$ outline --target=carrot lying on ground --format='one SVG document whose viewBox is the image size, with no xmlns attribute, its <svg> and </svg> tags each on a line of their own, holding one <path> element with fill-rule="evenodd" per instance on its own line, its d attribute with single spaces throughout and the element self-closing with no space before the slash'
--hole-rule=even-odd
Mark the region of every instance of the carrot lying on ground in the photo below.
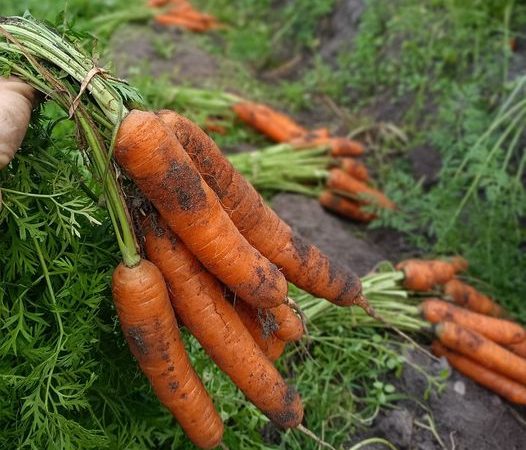
<svg viewBox="0 0 526 450">
<path fill-rule="evenodd" d="M 371 221 L 375 218 L 375 214 L 364 212 L 359 204 L 351 200 L 330 191 L 326 190 L 320 194 L 319 199 L 320 204 L 327 209 L 344 217 L 361 222 L 366 223 Z"/>
<path fill-rule="evenodd" d="M 518 355 L 524 358 L 526 358 L 526 340 L 523 341 L 515 344 L 510 344 L 505 347 L 509 349 L 509 350 Z"/>
<path fill-rule="evenodd" d="M 401 262 L 396 265 L 397 270 L 401 270 L 405 273 L 404 286 L 408 289 L 418 291 L 427 291 L 432 290 L 434 286 L 444 284 L 451 280 L 462 267 L 458 263 L 457 259 L 443 260 L 435 260 L 409 259 Z"/>
<path fill-rule="evenodd" d="M 163 222 L 157 221 L 153 212 L 143 223 L 145 234 L 145 246 L 148 258 L 158 266 L 167 282 L 173 307 L 183 323 L 197 339 L 208 354 L 242 391 L 252 403 L 262 410 L 273 422 L 282 427 L 294 427 L 301 423 L 303 412 L 301 401 L 295 390 L 287 385 L 273 365 L 265 357 L 229 302 L 224 297 L 224 288 L 197 260 L 179 239 L 173 235 Z"/>
<path fill-rule="evenodd" d="M 449 350 L 437 341 L 433 341 L 432 350 L 435 355 L 439 357 L 446 357 L 450 365 L 467 377 L 501 396 L 509 401 L 517 404 L 526 405 L 526 386 L 516 382 L 487 368 L 464 356 Z"/>
<path fill-rule="evenodd" d="M 137 266 L 129 268 L 121 263 L 114 271 L 112 281 L 112 293 L 122 329 L 131 350 L 142 370 L 149 379 L 153 389 L 162 404 L 166 406 L 175 417 L 185 432 L 195 445 L 206 449 L 216 447 L 221 442 L 223 431 L 223 424 L 207 392 L 191 365 L 180 335 L 162 274 L 150 261 L 142 260 Z"/>
<path fill-rule="evenodd" d="M 330 148 L 330 155 L 334 157 L 350 157 L 359 156 L 363 154 L 365 150 L 362 144 L 353 140 L 341 137 L 320 136 L 312 132 L 306 132 L 306 133 L 290 140 L 289 143 L 297 148 L 310 148 L 318 146 L 326 146 Z"/>
<path fill-rule="evenodd" d="M 122 122 L 117 135 L 115 150 L 115 158 L 159 212 L 173 232 L 179 236 L 194 255 L 214 274 L 235 293 L 248 302 L 259 307 L 270 307 L 277 306 L 286 300 L 288 285 L 283 275 L 275 265 L 271 263 L 249 244 L 239 232 L 224 210 L 216 195 L 202 179 L 192 161 L 170 129 L 153 113 L 134 110 Z"/>
<path fill-rule="evenodd" d="M 513 322 L 496 318 L 473 312 L 463 308 L 457 307 L 447 302 L 437 299 L 428 299 L 421 303 L 420 308 L 425 319 L 433 324 L 445 321 L 452 321 L 464 327 L 477 332 L 497 343 L 502 344 L 516 344 L 526 340 L 526 330 L 519 325 Z"/>
<path fill-rule="evenodd" d="M 347 157 L 339 159 L 338 163 L 340 168 L 345 172 L 352 176 L 356 179 L 360 181 L 368 181 L 369 177 L 368 171 L 365 165 L 361 162 L 353 158 Z"/>
<path fill-rule="evenodd" d="M 379 191 L 354 178 L 339 168 L 330 169 L 326 187 L 329 189 L 346 193 L 351 195 L 361 202 L 374 205 L 388 209 L 395 209 L 395 204 Z"/>
<path fill-rule="evenodd" d="M 194 123 L 173 111 L 162 111 L 157 114 L 173 131 L 194 162 L 206 181 L 216 193 L 229 216 L 246 239 L 266 257 L 281 268 L 287 279 L 299 287 L 316 296 L 324 298 L 340 306 L 359 305 L 372 313 L 371 309 L 362 294 L 360 280 L 352 271 L 333 262 L 316 247 L 294 232 L 264 201 L 258 192 L 238 173 L 224 156 L 211 138 Z"/>
<path fill-rule="evenodd" d="M 190 31 L 202 32 L 217 28 L 221 26 L 217 19 L 213 16 L 201 12 L 197 10 L 186 0 L 172 0 L 168 2 L 150 2 L 150 7 L 156 7 L 170 5 L 174 7 L 155 16 L 156 22 L 164 26 L 174 25 L 189 29 Z"/>
<path fill-rule="evenodd" d="M 478 362 L 486 367 L 521 383 L 526 385 L 526 359 L 522 358 L 478 333 L 463 327 L 453 322 L 442 322 L 436 326 L 435 331 L 442 344 L 449 348 L 462 354 Z"/>
<path fill-rule="evenodd" d="M 444 284 L 444 294 L 457 304 L 461 306 L 476 312 L 496 317 L 501 317 L 505 315 L 504 310 L 489 297 L 481 293 L 472 286 L 457 279 L 453 279 Z"/>
</svg>

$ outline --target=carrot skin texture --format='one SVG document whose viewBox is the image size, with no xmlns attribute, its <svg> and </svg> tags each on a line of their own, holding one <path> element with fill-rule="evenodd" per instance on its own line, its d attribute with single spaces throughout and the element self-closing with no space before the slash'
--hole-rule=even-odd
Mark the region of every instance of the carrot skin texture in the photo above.
<svg viewBox="0 0 526 450">
<path fill-rule="evenodd" d="M 374 214 L 364 212 L 359 204 L 353 201 L 328 190 L 324 190 L 320 195 L 318 199 L 321 205 L 328 210 L 346 218 L 364 223 L 368 223 L 375 219 Z"/>
<path fill-rule="evenodd" d="M 481 334 L 491 340 L 502 345 L 517 344 L 526 339 L 526 331 L 523 327 L 513 322 L 488 316 L 470 311 L 466 309 L 455 306 L 447 302 L 437 299 L 426 299 L 420 306 L 424 318 L 428 321 L 434 324 L 445 321 L 451 321 Z"/>
<path fill-rule="evenodd" d="M 505 315 L 504 310 L 489 297 L 481 293 L 468 284 L 456 279 L 452 279 L 444 285 L 444 294 L 452 299 L 456 304 L 476 312 L 496 317 L 502 317 Z"/>
<path fill-rule="evenodd" d="M 445 357 L 451 366 L 467 377 L 513 403 L 522 405 L 526 405 L 526 387 L 523 385 L 489 369 L 466 357 L 458 353 L 449 350 L 437 341 L 432 342 L 432 350 L 435 355 L 439 357 Z"/>
<path fill-rule="evenodd" d="M 341 158 L 339 161 L 340 168 L 345 172 L 352 176 L 358 180 L 364 182 L 369 181 L 369 174 L 367 169 L 365 165 L 361 162 L 353 158 L 346 157 L 348 158 Z"/>
<path fill-rule="evenodd" d="M 114 271 L 112 282 L 112 293 L 122 329 L 131 350 L 162 404 L 170 410 L 193 443 L 201 448 L 208 449 L 216 447 L 221 441 L 223 433 L 223 424 L 206 390 L 192 367 L 182 341 L 161 272 L 150 261 L 142 260 L 136 267 L 128 268 L 121 263 Z"/>
<path fill-rule="evenodd" d="M 523 341 L 515 344 L 510 344 L 506 346 L 509 350 L 518 355 L 524 358 L 526 358 L 526 340 Z"/>
<path fill-rule="evenodd" d="M 259 307 L 273 307 L 283 303 L 287 295 L 288 286 L 283 274 L 254 248 L 247 241 L 239 232 L 224 210 L 216 195 L 204 181 L 175 136 L 154 113 L 133 110 L 123 121 L 118 132 L 115 150 L 116 159 L 156 208 L 172 230 L 180 237 L 189 249 L 206 267 L 234 292 L 246 301 Z"/>
<path fill-rule="evenodd" d="M 158 115 L 176 135 L 206 181 L 217 195 L 228 214 L 243 236 L 267 258 L 281 268 L 287 279 L 299 287 L 315 295 L 326 299 L 340 306 L 348 306 L 363 303 L 360 280 L 352 271 L 333 262 L 316 247 L 297 234 L 266 204 L 261 196 L 246 179 L 241 176 L 224 156 L 212 139 L 195 124 L 184 117 L 172 111 L 160 111 Z"/>
<path fill-rule="evenodd" d="M 223 286 L 209 273 L 180 241 L 160 222 L 145 226 L 145 246 L 148 258 L 159 267 L 168 285 L 172 304 L 177 314 L 188 329 L 198 340 L 206 352 L 243 392 L 247 398 L 279 426 L 283 428 L 295 427 L 301 422 L 303 415 L 301 400 L 295 390 L 287 385 L 277 370 L 267 359 L 258 346 L 230 303 L 225 299 Z"/>
<path fill-rule="evenodd" d="M 523 384 L 526 384 L 526 359 L 520 357 L 476 332 L 472 331 L 452 322 L 441 322 L 435 329 L 437 336 L 443 345 L 476 361 L 485 367 Z"/>
</svg>

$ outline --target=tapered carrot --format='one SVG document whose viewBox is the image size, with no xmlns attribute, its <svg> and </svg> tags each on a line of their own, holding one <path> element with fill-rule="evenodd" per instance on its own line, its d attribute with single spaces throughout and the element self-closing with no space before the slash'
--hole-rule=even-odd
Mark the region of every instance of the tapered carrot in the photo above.
<svg viewBox="0 0 526 450">
<path fill-rule="evenodd" d="M 451 349 L 471 358 L 486 367 L 526 385 L 526 359 L 522 358 L 478 333 L 463 327 L 453 322 L 446 321 L 441 323 L 436 326 L 436 333 L 442 344 Z"/>
<path fill-rule="evenodd" d="M 288 286 L 282 273 L 246 241 L 223 209 L 216 195 L 205 182 L 171 130 L 153 113 L 134 110 L 128 114 L 120 126 L 116 140 L 115 155 L 117 161 L 135 182 L 147 198 L 152 202 L 173 231 L 179 236 L 194 255 L 214 274 L 234 292 L 245 300 L 259 307 L 273 307 L 283 303 L 286 298 Z"/>
<path fill-rule="evenodd" d="M 221 152 L 210 137 L 191 121 L 172 111 L 162 111 L 157 114 L 173 131 L 194 162 L 208 184 L 215 191 L 228 214 L 239 230 L 251 244 L 270 260 L 280 267 L 288 280 L 312 294 L 326 299 L 340 306 L 347 306 L 357 304 L 372 312 L 362 294 L 360 280 L 351 270 L 332 261 L 316 247 L 297 234 L 269 208 L 257 191 L 237 172 Z"/>
<path fill-rule="evenodd" d="M 405 275 L 404 286 L 408 289 L 419 291 L 429 291 L 436 285 L 441 285 L 446 283 L 452 279 L 457 271 L 455 264 L 445 260 L 431 260 L 409 259 L 396 264 L 397 270 L 403 270 Z"/>
<path fill-rule="evenodd" d="M 395 209 L 395 204 L 384 195 L 384 194 L 377 190 L 354 178 L 339 168 L 335 168 L 330 170 L 327 182 L 327 188 L 337 191 L 341 191 L 349 194 L 353 196 L 358 200 L 364 203 L 373 204 L 380 207 L 388 209 Z"/>
<path fill-rule="evenodd" d="M 524 341 L 514 344 L 510 344 L 506 346 L 509 350 L 518 355 L 524 358 L 526 358 L 526 340 L 522 340 Z"/>
<path fill-rule="evenodd" d="M 328 210 L 347 218 L 353 220 L 365 223 L 372 221 L 375 217 L 373 213 L 368 213 L 362 210 L 361 205 L 349 199 L 327 190 L 325 190 L 320 194 L 319 199 L 320 204 Z"/>
<path fill-rule="evenodd" d="M 149 379 L 153 389 L 162 404 L 166 406 L 175 417 L 189 438 L 198 446 L 206 449 L 215 447 L 221 442 L 223 431 L 223 424 L 199 378 L 192 367 L 182 341 L 168 296 L 168 292 L 160 271 L 150 262 L 143 260 L 136 266 L 129 268 L 121 263 L 114 271 L 112 282 L 113 297 L 123 332 L 131 350 L 142 370 Z"/>
<path fill-rule="evenodd" d="M 148 258 L 158 266 L 167 282 L 173 307 L 183 323 L 196 338 L 221 370 L 225 372 L 255 406 L 261 409 L 273 422 L 284 428 L 297 426 L 302 421 L 303 413 L 301 401 L 297 393 L 287 385 L 278 372 L 261 351 L 232 306 L 224 297 L 224 289 L 216 279 L 202 266 L 181 241 L 173 235 L 163 222 L 156 221 L 154 213 L 143 223 L 145 234 L 145 246 Z"/>
<path fill-rule="evenodd" d="M 449 350 L 437 341 L 433 341 L 432 350 L 435 355 L 439 357 L 445 357 L 451 366 L 467 377 L 513 403 L 526 405 L 526 386 L 516 382 L 487 368 L 468 358 L 458 353 Z"/>
<path fill-rule="evenodd" d="M 448 261 L 453 267 L 455 271 L 455 273 L 458 273 L 463 272 L 467 270 L 469 265 L 468 261 L 464 258 L 460 256 L 453 256 L 448 259 Z"/>
<path fill-rule="evenodd" d="M 365 165 L 361 162 L 353 158 L 348 157 L 339 159 L 339 165 L 342 170 L 352 176 L 356 179 L 360 181 L 368 181 L 369 177 L 368 171 Z"/>
<path fill-rule="evenodd" d="M 505 315 L 504 310 L 489 297 L 481 293 L 468 284 L 456 279 L 452 279 L 444 285 L 444 292 L 445 296 L 451 298 L 456 303 L 461 306 L 476 312 L 496 317 L 501 317 Z"/>
<path fill-rule="evenodd" d="M 464 327 L 477 332 L 497 343 L 502 344 L 516 344 L 526 339 L 526 330 L 516 323 L 506 320 L 491 317 L 473 312 L 463 308 L 457 307 L 447 302 L 437 299 L 428 299 L 421 303 L 420 308 L 425 319 L 432 323 L 438 323 L 444 321 L 452 321 Z"/>
</svg>

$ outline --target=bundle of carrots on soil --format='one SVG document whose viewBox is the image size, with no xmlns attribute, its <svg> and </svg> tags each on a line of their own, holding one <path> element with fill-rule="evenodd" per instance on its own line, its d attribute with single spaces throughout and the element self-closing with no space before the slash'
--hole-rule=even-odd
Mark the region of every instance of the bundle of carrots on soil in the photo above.
<svg viewBox="0 0 526 450">
<path fill-rule="evenodd" d="M 207 14 L 195 9 L 188 0 L 148 0 L 148 7 L 153 8 L 155 12 L 154 18 L 157 23 L 163 26 L 175 26 L 187 29 L 196 32 L 204 32 L 222 27 L 222 25 L 214 16 Z M 158 8 L 164 8 L 159 13 Z"/>
<path fill-rule="evenodd" d="M 3 72 L 15 74 L 54 101 L 76 119 L 80 134 L 91 150 L 87 154 L 95 177 L 100 180 L 123 260 L 114 271 L 112 282 L 113 298 L 123 332 L 131 350 L 160 400 L 174 415 L 190 439 L 201 448 L 213 448 L 222 441 L 223 425 L 210 397 L 191 365 L 178 331 L 176 314 L 214 361 L 255 405 L 280 427 L 302 429 L 303 407 L 298 393 L 286 383 L 272 363 L 287 342 L 299 339 L 303 333 L 303 324 L 287 294 L 287 281 L 338 306 L 359 305 L 370 314 L 374 312 L 363 295 L 360 280 L 351 270 L 333 262 L 317 248 L 298 235 L 269 208 L 255 189 L 233 167 L 209 137 L 194 123 L 173 111 L 148 112 L 136 109 L 142 100 L 136 91 L 98 67 L 81 51 L 55 31 L 28 17 L 0 18 L 0 31 L 5 39 L 0 44 L 0 62 Z M 134 203 L 134 229 L 111 158 L 112 154 L 129 179 L 129 193 L 138 188 L 145 200 L 141 206 Z"/>
</svg>

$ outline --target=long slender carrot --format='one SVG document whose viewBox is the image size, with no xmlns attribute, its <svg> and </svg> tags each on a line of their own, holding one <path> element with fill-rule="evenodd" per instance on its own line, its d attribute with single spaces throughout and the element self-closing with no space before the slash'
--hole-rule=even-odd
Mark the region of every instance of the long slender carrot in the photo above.
<svg viewBox="0 0 526 450">
<path fill-rule="evenodd" d="M 518 355 L 524 358 L 526 358 L 526 340 L 522 340 L 524 341 L 514 344 L 510 344 L 506 346 L 509 350 Z"/>
<path fill-rule="evenodd" d="M 179 239 L 174 236 L 162 221 L 158 222 L 153 214 L 144 222 L 145 246 L 148 258 L 159 267 L 168 285 L 172 304 L 177 314 L 188 329 L 197 339 L 219 368 L 225 372 L 250 400 L 278 425 L 285 428 L 297 426 L 301 422 L 303 415 L 301 400 L 293 388 L 288 387 L 278 372 L 261 351 L 229 302 L 225 299 L 222 286 L 199 262 Z"/>
<path fill-rule="evenodd" d="M 505 315 L 504 310 L 489 297 L 481 293 L 472 286 L 457 279 L 452 279 L 444 285 L 444 295 L 452 299 L 456 303 L 461 306 L 476 312 L 496 317 L 501 317 Z"/>
<path fill-rule="evenodd" d="M 439 323 L 436 327 L 436 333 L 441 342 L 447 347 L 464 355 L 478 362 L 486 367 L 526 385 L 526 359 L 522 358 L 478 333 L 463 327 L 453 322 L 446 322 Z"/>
<path fill-rule="evenodd" d="M 366 167 L 362 162 L 350 157 L 346 157 L 338 160 L 339 166 L 342 170 L 352 176 L 357 180 L 365 182 L 369 180 L 369 175 L 368 171 Z"/>
<path fill-rule="evenodd" d="M 339 168 L 334 168 L 329 171 L 329 176 L 327 180 L 327 188 L 337 191 L 341 191 L 349 194 L 353 196 L 358 200 L 364 203 L 369 203 L 388 209 L 395 209 L 395 204 L 384 195 L 384 194 L 377 190 L 354 178 Z"/>
<path fill-rule="evenodd" d="M 283 303 L 286 298 L 288 286 L 282 273 L 247 242 L 237 229 L 223 209 L 216 195 L 203 180 L 191 160 L 171 131 L 155 114 L 134 110 L 123 121 L 118 132 L 115 150 L 116 159 L 143 192 L 152 202 L 173 231 L 180 237 L 194 255 L 213 273 L 234 292 L 246 301 L 259 307 L 273 307 Z"/>
<path fill-rule="evenodd" d="M 405 275 L 404 286 L 408 289 L 419 291 L 429 291 L 436 285 L 441 285 L 446 283 L 454 277 L 456 272 L 456 268 L 455 264 L 448 261 L 437 260 L 408 259 L 397 264 L 396 267 L 399 270 L 403 270 Z"/>
<path fill-rule="evenodd" d="M 190 156 L 208 184 L 215 191 L 228 214 L 239 230 L 251 244 L 270 260 L 281 268 L 287 279 L 301 288 L 315 295 L 326 299 L 340 306 L 358 304 L 371 312 L 370 307 L 362 296 L 360 280 L 352 271 L 332 261 L 316 247 L 297 234 L 270 209 L 256 190 L 237 172 L 211 139 L 194 123 L 172 111 L 162 111 L 157 114 L 174 133 Z"/>
<path fill-rule="evenodd" d="M 432 350 L 435 355 L 441 357 L 446 357 L 450 365 L 467 377 L 470 378 L 479 384 L 496 393 L 509 401 L 517 404 L 526 405 L 526 387 L 477 363 L 466 357 L 455 352 L 449 350 L 437 341 L 432 342 Z"/>
<path fill-rule="evenodd" d="M 364 212 L 359 204 L 351 200 L 341 196 L 331 191 L 325 190 L 320 195 L 318 199 L 321 205 L 326 209 L 349 219 L 365 223 L 371 222 L 375 218 L 374 214 Z"/>
<path fill-rule="evenodd" d="M 421 303 L 420 308 L 425 319 L 432 323 L 438 323 L 444 321 L 452 321 L 464 327 L 477 332 L 497 343 L 505 345 L 508 344 L 516 344 L 526 339 L 526 330 L 516 323 L 506 320 L 490 317 L 461 308 L 439 299 L 428 299 Z"/>
<path fill-rule="evenodd" d="M 221 442 L 223 431 L 223 424 L 198 376 L 192 367 L 182 341 L 168 296 L 168 292 L 160 271 L 150 262 L 143 260 L 136 266 L 129 268 L 122 264 L 115 269 L 112 280 L 112 293 L 123 332 L 131 350 L 142 370 L 148 378 L 158 398 L 172 413 L 190 439 L 199 447 L 207 449 L 216 447 Z"/>
</svg>

